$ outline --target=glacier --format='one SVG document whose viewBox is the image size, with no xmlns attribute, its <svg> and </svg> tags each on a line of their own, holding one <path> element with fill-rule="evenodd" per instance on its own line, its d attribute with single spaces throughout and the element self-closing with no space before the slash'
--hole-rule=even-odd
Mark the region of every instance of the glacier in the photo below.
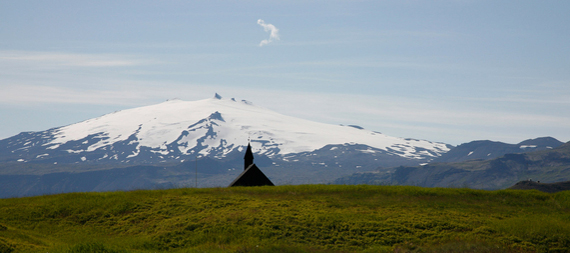
<svg viewBox="0 0 570 253">
<path fill-rule="evenodd" d="M 326 124 L 284 115 L 243 100 L 225 99 L 217 94 L 212 98 L 195 101 L 185 101 L 178 99 L 168 100 L 162 103 L 118 111 L 74 124 L 12 138 L 12 153 L 19 154 L 11 157 L 12 160 L 29 161 L 43 159 L 53 159 L 67 155 L 75 157 L 68 162 L 85 162 L 107 160 L 154 163 L 158 161 L 187 160 L 199 156 L 221 159 L 233 153 L 240 152 L 249 141 L 255 153 L 274 159 L 285 159 L 288 155 L 314 151 L 329 145 L 367 145 L 360 152 L 373 153 L 377 150 L 395 156 L 424 161 L 438 157 L 447 152 L 452 146 L 442 143 L 395 137 L 353 126 Z"/>
</svg>

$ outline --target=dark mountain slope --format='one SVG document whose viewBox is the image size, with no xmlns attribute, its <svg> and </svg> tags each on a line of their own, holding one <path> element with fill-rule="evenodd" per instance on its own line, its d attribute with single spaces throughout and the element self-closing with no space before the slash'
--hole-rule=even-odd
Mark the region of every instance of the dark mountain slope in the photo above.
<svg viewBox="0 0 570 253">
<path fill-rule="evenodd" d="M 474 141 L 462 144 L 452 149 L 448 152 L 433 160 L 433 162 L 443 163 L 446 162 L 460 162 L 470 160 L 489 160 L 508 154 L 524 153 L 543 150 L 546 150 L 558 147 L 563 144 L 563 143 L 552 137 L 541 137 L 539 138 L 526 140 L 516 144 L 510 144 L 486 140 Z"/>
<path fill-rule="evenodd" d="M 67 167 L 70 172 L 56 172 L 41 174 L 20 174 L 0 175 L 0 198 L 18 197 L 77 192 L 95 192 L 146 189 L 157 189 L 180 187 L 193 187 L 197 184 L 201 187 L 222 185 L 233 179 L 240 171 L 241 159 L 228 161 L 216 159 L 203 158 L 196 161 L 189 161 L 177 164 L 153 165 L 140 165 L 107 169 L 85 168 L 79 168 L 75 170 L 71 167 Z M 266 164 L 267 158 L 260 157 L 260 164 Z"/>
<path fill-rule="evenodd" d="M 570 180 L 570 142 L 553 149 L 538 151 L 521 154 L 509 154 L 490 160 L 476 160 L 453 163 L 434 163 L 423 166 L 407 167 L 402 166 L 393 168 L 381 169 L 371 173 L 359 173 L 346 177 L 340 178 L 334 181 L 335 184 L 377 184 L 400 185 L 414 185 L 428 187 L 467 187 L 483 189 L 503 189 L 513 185 L 517 182 L 530 179 L 537 180 L 543 182 L 557 182 Z"/>
</svg>

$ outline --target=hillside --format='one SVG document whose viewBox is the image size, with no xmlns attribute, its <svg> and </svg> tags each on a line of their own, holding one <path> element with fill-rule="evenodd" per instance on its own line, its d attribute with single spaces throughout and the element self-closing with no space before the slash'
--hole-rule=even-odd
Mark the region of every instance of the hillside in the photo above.
<svg viewBox="0 0 570 253">
<path fill-rule="evenodd" d="M 146 191 L 65 194 L 26 198 L 0 199 L 0 252 L 155 252 L 159 251 L 182 252 L 567 252 L 570 248 L 570 223 L 567 218 L 570 210 L 570 192 L 551 194 L 534 191 L 520 191 L 510 190 L 492 191 L 394 186 L 347 186 L 305 185 L 291 186 L 241 188 L 181 189 Z"/>
<path fill-rule="evenodd" d="M 465 187 L 481 189 L 503 189 L 512 186 L 518 182 L 530 179 L 547 183 L 570 181 L 570 141 L 556 148 L 520 154 L 509 154 L 490 160 L 475 160 L 452 163 L 432 163 L 422 166 L 404 166 L 389 168 L 382 168 L 372 172 L 363 172 L 340 178 L 334 181 L 335 184 L 373 184 L 396 185 L 413 185 L 427 187 Z"/>
<path fill-rule="evenodd" d="M 525 153 L 552 149 L 558 147 L 564 143 L 557 140 L 557 139 L 550 137 L 542 137 L 538 138 L 525 140 L 517 144 L 511 144 L 500 142 L 486 140 L 474 141 L 462 144 L 455 147 L 441 156 L 431 161 L 434 163 L 442 163 L 459 162 L 471 160 L 490 160 L 509 154 Z"/>
</svg>

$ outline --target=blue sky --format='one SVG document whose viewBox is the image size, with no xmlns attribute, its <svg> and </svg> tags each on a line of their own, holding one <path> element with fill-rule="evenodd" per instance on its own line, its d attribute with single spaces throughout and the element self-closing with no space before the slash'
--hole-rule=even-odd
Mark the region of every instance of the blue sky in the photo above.
<svg viewBox="0 0 570 253">
<path fill-rule="evenodd" d="M 570 138 L 570 1 L 439 0 L 435 1 L 404 0 L 400 1 L 124 1 L 46 1 L 2 0 L 0 6 L 0 140 L 24 131 L 38 131 L 73 123 L 123 109 L 158 103 L 171 98 L 194 100 L 209 98 L 216 92 L 223 96 L 249 100 L 255 104 L 288 115 L 333 124 L 354 124 L 392 136 L 416 138 L 455 144 L 484 139 L 515 143 L 529 138 L 551 136 L 565 142 Z M 278 28 L 271 41 L 260 46 L 263 40 L 269 40 L 271 31 L 258 24 L 259 19 Z"/>
</svg>

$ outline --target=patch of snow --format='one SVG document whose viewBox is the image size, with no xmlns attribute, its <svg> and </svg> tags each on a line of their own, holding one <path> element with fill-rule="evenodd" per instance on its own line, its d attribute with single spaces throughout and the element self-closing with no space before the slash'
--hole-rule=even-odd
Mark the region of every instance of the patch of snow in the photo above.
<svg viewBox="0 0 570 253">
<path fill-rule="evenodd" d="M 532 148 L 536 148 L 538 146 L 536 145 L 522 145 L 521 144 L 520 149 Z"/>
<path fill-rule="evenodd" d="M 42 154 L 35 157 L 37 158 L 41 158 L 47 156 L 49 156 L 49 154 L 45 153 L 47 154 Z"/>
<path fill-rule="evenodd" d="M 137 146 L 135 151 L 133 151 L 133 154 L 128 155 L 127 158 L 135 157 L 139 155 L 140 151 L 140 146 Z"/>
<path fill-rule="evenodd" d="M 155 153 L 157 153 L 163 155 L 167 155 L 169 154 L 168 150 L 157 150 L 159 151 L 154 150 L 150 150 L 150 152 Z"/>
<path fill-rule="evenodd" d="M 80 161 L 86 161 L 87 159 L 87 158 L 83 156 L 84 157 L 79 158 L 82 160 Z"/>
<path fill-rule="evenodd" d="M 371 149 L 366 149 L 368 150 L 357 150 L 363 153 L 367 153 L 372 154 L 376 153 L 376 151 Z"/>
<path fill-rule="evenodd" d="M 16 161 L 21 162 L 25 162 L 25 160 L 23 159 L 19 159 Z"/>
<path fill-rule="evenodd" d="M 469 156 L 473 154 L 474 152 L 475 151 L 471 151 L 467 156 Z"/>
</svg>

